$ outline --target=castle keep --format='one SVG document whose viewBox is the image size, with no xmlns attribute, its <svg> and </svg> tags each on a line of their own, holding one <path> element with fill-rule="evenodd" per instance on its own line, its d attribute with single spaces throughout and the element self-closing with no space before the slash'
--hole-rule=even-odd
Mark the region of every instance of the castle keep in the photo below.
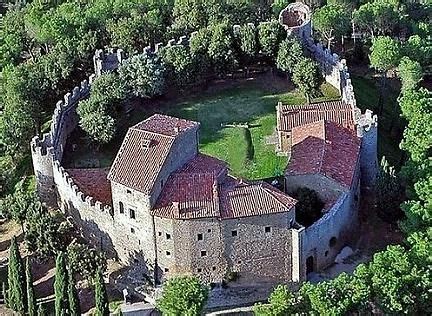
<svg viewBox="0 0 432 316">
<path fill-rule="evenodd" d="M 237 272 L 246 279 L 297 282 L 305 280 L 307 273 L 321 269 L 333 263 L 336 255 L 350 239 L 357 222 L 360 187 L 373 185 L 377 169 L 377 118 L 369 111 L 362 115 L 356 106 L 355 97 L 346 62 L 314 42 L 311 36 L 310 13 L 305 5 L 294 3 L 281 12 L 280 20 L 289 33 L 298 35 L 320 66 L 326 80 L 338 89 L 342 97 L 340 101 L 292 106 L 278 104 L 276 108 L 278 142 L 277 151 L 291 158 L 284 174 L 285 188 L 288 193 L 300 187 L 307 187 L 316 191 L 325 203 L 324 215 L 309 227 L 303 227 L 296 222 L 296 200 L 264 181 L 248 181 L 232 177 L 225 162 L 198 152 L 199 122 L 156 114 L 129 129 L 110 169 L 65 169 L 61 166 L 67 139 L 78 123 L 76 109 L 78 102 L 89 95 L 94 78 L 103 72 L 113 70 L 126 60 L 121 51 L 97 52 L 94 59 L 95 73 L 58 103 L 54 112 L 50 132 L 32 140 L 31 147 L 39 194 L 43 202 L 52 206 L 58 206 L 71 217 L 89 240 L 126 264 L 135 264 L 142 267 L 143 272 L 159 280 L 180 273 L 193 273 L 206 282 L 221 282 L 227 272 Z M 183 37 L 178 41 L 171 40 L 167 45 L 187 45 L 188 39 Z M 155 51 L 159 50 L 162 44 L 156 44 Z M 154 53 L 148 47 L 145 52 Z"/>
</svg>

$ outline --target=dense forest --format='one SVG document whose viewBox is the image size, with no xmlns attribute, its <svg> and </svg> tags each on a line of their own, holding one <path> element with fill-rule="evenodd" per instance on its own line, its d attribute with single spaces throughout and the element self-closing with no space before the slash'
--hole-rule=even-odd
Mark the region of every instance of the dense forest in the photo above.
<svg viewBox="0 0 432 316">
<path fill-rule="evenodd" d="M 209 72 L 221 76 L 239 67 L 246 67 L 257 60 L 292 75 L 292 79 L 306 95 L 316 86 L 314 77 L 302 78 L 300 70 L 313 74 L 316 69 L 305 59 L 295 59 L 302 53 L 300 45 L 294 40 L 285 40 L 277 18 L 278 14 L 290 1 L 238 0 L 83 0 L 3 2 L 0 32 L 0 215 L 13 218 L 23 225 L 48 225 L 49 219 L 27 214 L 36 204 L 27 200 L 37 199 L 34 194 L 29 143 L 32 137 L 47 131 L 56 101 L 93 72 L 93 56 L 97 48 L 121 47 L 130 58 L 129 62 L 116 73 L 102 76 L 95 83 L 91 97 L 79 105 L 80 125 L 95 143 L 107 143 L 116 132 L 117 104 L 126 97 L 152 98 L 163 93 L 166 81 L 172 82 L 179 88 L 205 80 Z M 343 274 L 336 279 L 314 285 L 306 283 L 296 293 L 281 285 L 274 291 L 267 304 L 258 305 L 255 312 L 260 315 L 283 315 L 295 313 L 306 313 L 340 315 L 352 312 L 372 312 L 422 314 L 432 314 L 432 110 L 431 84 L 432 38 L 432 6 L 429 1 L 401 0 L 327 0 L 304 1 L 313 8 L 315 37 L 342 55 L 350 63 L 372 69 L 379 78 L 380 102 L 374 110 L 380 114 L 392 72 L 402 84 L 394 112 L 401 114 L 405 126 L 400 148 L 404 152 L 400 168 L 395 169 L 383 163 L 376 189 L 379 204 L 385 218 L 396 220 L 406 236 L 405 242 L 376 254 L 371 262 L 359 266 L 352 275 Z M 142 55 L 144 47 L 194 32 L 199 31 L 189 48 L 167 49 L 157 56 Z M 33 249 L 54 257 L 57 245 L 47 245 L 33 235 Z M 351 38 L 352 31 L 362 35 L 353 45 Z M 263 21 L 269 22 L 258 28 L 252 28 L 247 23 L 257 24 Z M 241 25 L 240 34 L 233 34 L 233 24 Z M 44 240 L 56 241 L 46 236 Z"/>
</svg>

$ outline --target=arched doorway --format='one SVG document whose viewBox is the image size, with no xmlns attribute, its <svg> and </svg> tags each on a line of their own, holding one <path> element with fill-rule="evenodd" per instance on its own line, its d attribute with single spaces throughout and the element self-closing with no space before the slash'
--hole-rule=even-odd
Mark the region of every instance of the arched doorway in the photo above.
<svg viewBox="0 0 432 316">
<path fill-rule="evenodd" d="M 314 258 L 313 256 L 309 256 L 306 261 L 306 275 L 314 271 Z"/>
</svg>

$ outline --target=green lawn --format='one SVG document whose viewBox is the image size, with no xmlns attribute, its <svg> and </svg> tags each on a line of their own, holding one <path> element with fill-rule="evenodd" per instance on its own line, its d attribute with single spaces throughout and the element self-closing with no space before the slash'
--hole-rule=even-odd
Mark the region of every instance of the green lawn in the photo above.
<svg viewBox="0 0 432 316">
<path fill-rule="evenodd" d="M 276 106 L 278 101 L 290 104 L 301 104 L 305 102 L 305 98 L 285 81 L 275 77 L 271 80 L 247 81 L 231 83 L 223 87 L 211 87 L 208 91 L 170 101 L 159 101 L 149 106 L 142 106 L 131 113 L 127 120 L 122 120 L 121 132 L 111 143 L 97 151 L 88 150 L 88 148 L 71 153 L 65 163 L 77 167 L 109 166 L 115 156 L 122 141 L 127 128 L 147 118 L 156 112 L 201 122 L 200 133 L 200 151 L 223 160 L 227 162 L 233 175 L 251 179 L 258 179 L 272 177 L 280 174 L 287 165 L 287 159 L 276 155 L 275 146 L 266 144 L 266 138 L 274 133 L 276 124 Z M 248 145 L 242 127 L 222 127 L 222 124 L 247 123 L 253 126 L 250 129 L 254 151 L 253 160 L 247 160 Z M 338 99 L 337 90 L 324 83 L 320 88 L 322 95 L 318 100 Z"/>
</svg>

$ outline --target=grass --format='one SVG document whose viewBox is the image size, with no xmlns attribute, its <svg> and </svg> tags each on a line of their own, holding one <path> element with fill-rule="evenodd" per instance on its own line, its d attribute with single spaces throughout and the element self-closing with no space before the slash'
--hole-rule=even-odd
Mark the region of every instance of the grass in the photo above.
<svg viewBox="0 0 432 316">
<path fill-rule="evenodd" d="M 403 120 L 400 116 L 400 109 L 397 100 L 398 92 L 389 87 L 388 87 L 387 94 L 384 100 L 383 112 L 378 117 L 379 130 L 378 137 L 378 149 L 379 161 L 383 155 L 386 157 L 390 164 L 399 168 L 402 160 L 402 150 L 398 147 L 401 140 L 401 133 L 397 132 L 403 130 L 405 124 Z M 374 81 L 374 80 L 362 77 L 354 77 L 352 79 L 357 101 L 357 105 L 363 112 L 367 109 L 372 109 L 374 113 L 378 113 L 379 91 L 377 86 Z"/>
</svg>

